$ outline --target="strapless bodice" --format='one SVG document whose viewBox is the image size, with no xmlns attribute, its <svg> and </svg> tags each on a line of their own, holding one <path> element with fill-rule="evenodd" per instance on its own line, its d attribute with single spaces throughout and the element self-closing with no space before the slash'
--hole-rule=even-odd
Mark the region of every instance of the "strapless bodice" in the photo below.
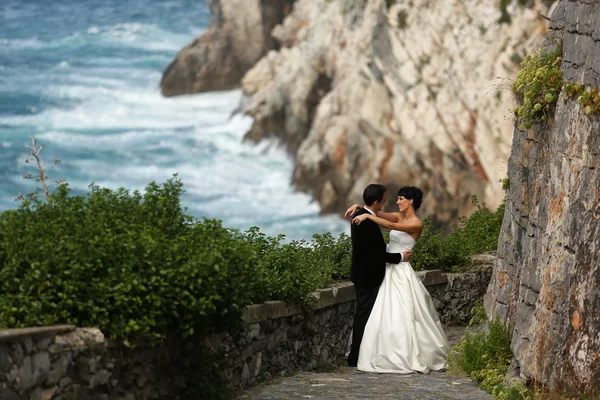
<svg viewBox="0 0 600 400">
<path fill-rule="evenodd" d="M 387 252 L 394 253 L 412 250 L 416 242 L 408 233 L 402 231 L 392 230 L 389 235 L 390 239 L 389 243 L 387 246 Z"/>
</svg>

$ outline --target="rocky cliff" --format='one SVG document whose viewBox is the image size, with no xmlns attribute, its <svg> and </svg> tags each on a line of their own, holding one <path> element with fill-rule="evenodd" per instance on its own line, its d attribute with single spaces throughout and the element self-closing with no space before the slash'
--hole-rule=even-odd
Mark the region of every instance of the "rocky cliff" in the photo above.
<svg viewBox="0 0 600 400">
<path fill-rule="evenodd" d="M 241 85 L 249 100 L 245 111 L 255 119 L 247 138 L 257 141 L 270 136 L 280 137 L 297 160 L 292 179 L 298 189 L 312 194 L 320 203 L 324 212 L 339 212 L 354 202 L 360 202 L 363 188 L 372 181 L 387 184 L 393 191 L 406 184 L 419 185 L 426 194 L 423 209 L 425 215 L 434 215 L 439 222 L 448 222 L 471 211 L 470 196 L 475 195 L 492 207 L 498 205 L 503 195 L 499 180 L 505 176 L 513 125 L 512 111 L 511 75 L 524 55 L 537 46 L 546 32 L 548 22 L 533 9 L 547 14 L 550 5 L 548 0 L 484 2 L 477 0 L 442 2 L 426 0 L 296 0 L 290 13 L 270 33 L 276 45 L 244 75 Z M 186 87 L 188 92 L 207 90 L 224 75 L 216 66 L 220 58 L 194 57 L 193 44 L 182 50 L 165 74 L 162 93 L 174 94 L 172 87 Z M 221 30 L 212 29 L 196 42 L 208 41 Z M 221 11 L 241 1 L 219 0 Z M 239 12 L 227 17 L 247 20 L 246 14 Z M 243 26 L 245 22 L 232 22 L 232 26 Z M 237 74 L 229 75 L 229 87 Z"/>
<path fill-rule="evenodd" d="M 203 35 L 195 39 L 179 52 L 164 72 L 160 85 L 162 94 L 168 96 L 209 91 L 232 89 L 239 86 L 240 79 L 267 51 L 279 47 L 270 33 L 274 26 L 282 21 L 285 16 L 291 11 L 294 0 L 206 0 L 211 12 L 211 19 L 209 28 Z"/>
<path fill-rule="evenodd" d="M 553 119 L 525 131 L 515 130 L 509 164 L 510 185 L 498 251 L 498 258 L 486 298 L 487 313 L 514 328 L 512 346 L 515 357 L 513 365 L 527 379 L 532 378 L 537 387 L 570 394 L 580 398 L 599 398 L 600 394 L 600 264 L 598 260 L 600 245 L 600 120 L 575 99 L 571 99 L 562 90 Z M 564 81 L 583 84 L 588 92 L 600 86 L 600 0 L 561 0 L 552 14 L 548 44 L 553 41 L 562 42 L 562 69 Z"/>
</svg>

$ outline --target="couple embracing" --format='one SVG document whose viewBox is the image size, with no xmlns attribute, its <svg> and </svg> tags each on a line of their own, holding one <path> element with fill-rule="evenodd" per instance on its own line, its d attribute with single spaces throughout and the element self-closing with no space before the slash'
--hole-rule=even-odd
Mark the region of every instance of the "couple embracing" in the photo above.
<svg viewBox="0 0 600 400">
<path fill-rule="evenodd" d="M 404 187 L 399 190 L 397 200 L 398 212 L 390 213 L 381 211 L 386 200 L 386 186 L 371 183 L 363 192 L 364 206 L 354 205 L 346 211 L 345 217 L 352 217 L 351 233 L 352 249 L 351 278 L 355 286 L 357 302 L 352 334 L 352 342 L 347 361 L 349 366 L 356 367 L 362 371 L 405 374 L 414 372 L 427 373 L 431 370 L 445 370 L 449 346 L 446 336 L 429 294 L 409 263 L 410 253 L 422 231 L 423 224 L 414 211 L 420 207 L 423 195 L 420 189 L 413 187 Z M 390 230 L 390 244 L 386 246 L 379 225 Z"/>
</svg>

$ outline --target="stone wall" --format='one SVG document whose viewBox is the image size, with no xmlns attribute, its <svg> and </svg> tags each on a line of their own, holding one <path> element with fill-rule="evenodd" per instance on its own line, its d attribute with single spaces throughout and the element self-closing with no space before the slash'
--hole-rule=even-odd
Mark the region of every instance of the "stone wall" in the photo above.
<svg viewBox="0 0 600 400">
<path fill-rule="evenodd" d="M 581 398 L 600 398 L 600 264 L 598 260 L 600 244 L 600 120 L 594 116 L 587 116 L 581 104 L 561 93 L 552 120 L 545 124 L 539 124 L 526 131 L 515 129 L 509 165 L 510 187 L 507 194 L 506 209 L 498 249 L 498 259 L 486 299 L 487 312 L 513 328 L 512 343 L 515 371 L 526 380 L 532 379 L 537 386 Z M 587 89 L 600 86 L 600 2 L 596 0 L 560 1 L 552 15 L 547 45 L 560 40 L 563 48 L 561 68 L 565 81 L 585 84 Z"/>
<path fill-rule="evenodd" d="M 424 278 L 424 282 L 432 297 L 433 303 L 438 311 L 440 319 L 444 324 L 453 323 L 467 323 L 471 316 L 471 309 L 475 306 L 477 301 L 482 302 L 484 296 L 491 278 L 494 261 L 496 258 L 495 253 L 486 253 L 488 254 L 477 255 L 472 257 L 472 263 L 468 272 L 460 273 L 442 273 L 431 271 L 423 272 L 419 272 Z M 433 285 L 429 283 L 429 274 L 441 274 L 441 281 Z"/>
<path fill-rule="evenodd" d="M 67 400 L 82 399 L 101 400 L 176 399 L 175 394 L 200 386 L 198 379 L 181 365 L 180 352 L 172 342 L 160 348 L 141 346 L 131 349 L 109 340 L 97 329 L 66 326 L 19 329 L 0 331 L 0 400 Z M 236 391 L 290 371 L 311 370 L 344 363 L 356 300 L 352 283 L 344 283 L 335 287 L 321 290 L 313 293 L 318 308 L 308 313 L 279 301 L 268 302 L 247 307 L 243 315 L 247 328 L 242 337 L 234 338 L 226 334 L 214 335 L 203 339 L 201 347 L 211 354 L 220 354 L 225 378 Z M 478 264 L 472 272 L 460 274 L 445 274 L 438 271 L 417 272 L 430 292 L 443 322 L 467 320 L 471 308 L 482 296 L 488 283 L 493 255 L 474 257 Z"/>
</svg>

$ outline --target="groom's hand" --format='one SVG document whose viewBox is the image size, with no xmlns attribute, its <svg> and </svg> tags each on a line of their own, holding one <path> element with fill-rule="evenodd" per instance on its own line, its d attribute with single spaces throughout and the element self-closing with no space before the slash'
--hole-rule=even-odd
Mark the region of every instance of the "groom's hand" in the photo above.
<svg viewBox="0 0 600 400">
<path fill-rule="evenodd" d="M 402 253 L 404 257 L 404 262 L 406 262 L 410 260 L 411 255 L 411 251 L 404 251 L 406 252 L 402 252 Z"/>
<path fill-rule="evenodd" d="M 401 261 L 402 263 L 402 254 L 400 253 L 390 253 L 386 252 L 386 262 L 392 264 L 399 264 Z"/>
</svg>

